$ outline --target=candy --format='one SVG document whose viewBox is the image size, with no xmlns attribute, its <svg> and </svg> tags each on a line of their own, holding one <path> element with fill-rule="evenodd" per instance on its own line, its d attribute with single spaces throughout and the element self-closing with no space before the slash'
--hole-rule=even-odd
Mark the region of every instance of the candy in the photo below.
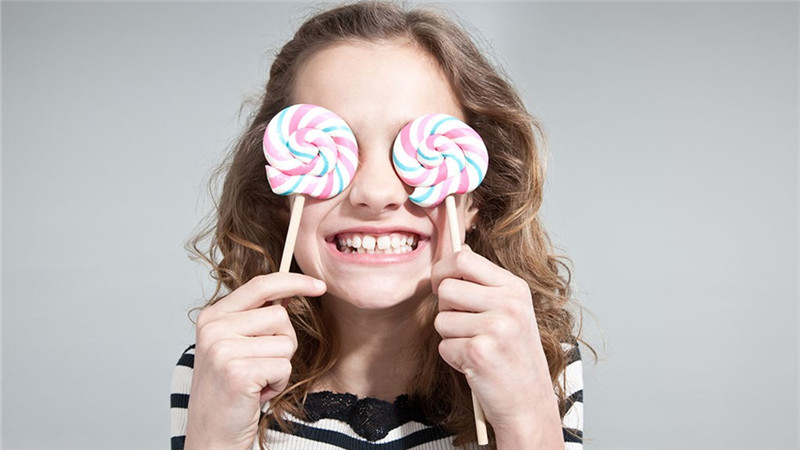
<svg viewBox="0 0 800 450">
<path fill-rule="evenodd" d="M 288 107 L 279 112 L 269 123 L 265 131 L 263 142 L 263 150 L 268 162 L 266 169 L 268 181 L 273 191 L 279 195 L 303 194 L 322 199 L 330 198 L 342 192 L 350 183 L 355 173 L 358 162 L 358 153 L 356 140 L 349 126 L 334 113 L 322 107 L 308 104 L 296 104 Z"/>
<path fill-rule="evenodd" d="M 484 178 L 488 165 L 488 154 L 485 144 L 476 131 L 457 118 L 443 114 L 429 114 L 412 121 L 403 128 L 395 140 L 392 155 L 393 164 L 400 178 L 407 184 L 415 188 L 410 197 L 411 201 L 423 207 L 438 206 L 448 195 L 468 193 L 477 188 Z"/>
<path fill-rule="evenodd" d="M 319 106 L 307 104 L 296 104 L 283 109 L 268 123 L 263 140 L 263 150 L 268 162 L 266 166 L 267 179 L 274 193 L 281 195 L 301 194 L 293 197 L 287 234 L 278 272 L 289 272 L 306 195 L 322 199 L 328 199 L 342 192 L 352 181 L 358 162 L 358 151 L 355 137 L 348 125 L 334 113 Z"/>
</svg>

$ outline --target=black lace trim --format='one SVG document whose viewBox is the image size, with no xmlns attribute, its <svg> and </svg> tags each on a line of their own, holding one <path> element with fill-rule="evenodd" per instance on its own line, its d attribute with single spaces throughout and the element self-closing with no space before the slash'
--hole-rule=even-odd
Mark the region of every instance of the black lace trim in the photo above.
<svg viewBox="0 0 800 450">
<path fill-rule="evenodd" d="M 400 395 L 393 403 L 370 397 L 360 399 L 352 394 L 334 393 L 329 391 L 309 393 L 303 408 L 308 422 L 315 422 L 322 419 L 335 419 L 346 423 L 360 436 L 370 441 L 374 441 L 382 439 L 392 430 L 406 423 L 413 421 L 429 426 L 435 425 L 425 415 L 420 404 L 410 400 L 407 395 Z"/>
</svg>

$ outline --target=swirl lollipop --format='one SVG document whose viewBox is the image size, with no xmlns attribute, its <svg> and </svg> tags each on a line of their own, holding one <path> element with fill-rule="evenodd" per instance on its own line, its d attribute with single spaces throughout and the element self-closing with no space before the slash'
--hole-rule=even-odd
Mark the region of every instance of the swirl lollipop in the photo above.
<svg viewBox="0 0 800 450">
<path fill-rule="evenodd" d="M 263 150 L 267 160 L 266 171 L 269 184 L 274 193 L 281 195 L 290 195 L 294 194 L 288 231 L 279 271 L 288 272 L 291 261 L 304 203 L 305 195 L 325 199 L 338 195 L 349 185 L 355 173 L 358 162 L 358 151 L 355 137 L 346 123 L 334 113 L 324 108 L 308 104 L 296 104 L 288 107 L 279 112 L 268 124 L 263 139 Z"/>
<path fill-rule="evenodd" d="M 476 131 L 457 118 L 443 114 L 429 114 L 412 121 L 401 130 L 394 142 L 392 159 L 395 168 L 400 178 L 407 184 L 415 188 L 409 198 L 413 202 L 424 207 L 433 207 L 445 200 L 453 250 L 458 251 L 461 246 L 454 200 L 451 194 L 463 194 L 473 191 L 482 182 L 488 167 L 488 153 L 485 144 Z"/>
<path fill-rule="evenodd" d="M 400 132 L 394 142 L 392 156 L 394 167 L 400 178 L 414 189 L 409 198 L 413 202 L 424 207 L 433 207 L 445 201 L 452 251 L 457 252 L 461 250 L 460 233 L 453 194 L 463 194 L 473 191 L 483 181 L 488 165 L 488 153 L 485 144 L 476 131 L 457 118 L 442 114 L 430 114 L 421 117 L 406 125 Z M 473 393 L 472 398 L 479 446 L 488 444 L 488 437 L 483 410 Z"/>
</svg>

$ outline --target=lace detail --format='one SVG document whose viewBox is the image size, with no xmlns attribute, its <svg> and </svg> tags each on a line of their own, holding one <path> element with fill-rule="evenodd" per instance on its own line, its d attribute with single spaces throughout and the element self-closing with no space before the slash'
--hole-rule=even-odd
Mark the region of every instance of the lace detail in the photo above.
<svg viewBox="0 0 800 450">
<path fill-rule="evenodd" d="M 435 425 L 425 416 L 420 404 L 410 401 L 407 395 L 398 396 L 394 403 L 370 397 L 360 399 L 352 394 L 335 393 L 328 391 L 308 393 L 304 407 L 306 418 L 309 422 L 315 422 L 322 419 L 335 419 L 346 423 L 360 436 L 370 441 L 376 441 L 383 438 L 392 430 L 406 423 L 413 421 L 429 426 Z"/>
</svg>

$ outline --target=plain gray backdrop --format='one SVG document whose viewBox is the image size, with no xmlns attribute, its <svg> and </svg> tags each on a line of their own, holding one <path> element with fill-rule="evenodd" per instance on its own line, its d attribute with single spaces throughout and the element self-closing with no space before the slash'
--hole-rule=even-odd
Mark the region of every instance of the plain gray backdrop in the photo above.
<svg viewBox="0 0 800 450">
<path fill-rule="evenodd" d="M 586 449 L 798 448 L 798 3 L 560 3 L 448 4 L 511 77 L 529 107 L 547 126 L 551 150 L 544 217 L 554 243 L 573 260 L 576 297 L 595 317 L 586 316 L 586 336 L 602 354 L 596 366 L 585 351 Z M 238 107 L 264 84 L 272 54 L 314 8 L 298 3 L 2 3 L 2 447 L 8 449 L 155 449 L 169 446 L 169 389 L 172 368 L 194 333 L 186 312 L 210 292 L 208 268 L 188 260 L 182 246 L 210 205 L 205 186 L 209 173 L 244 126 Z"/>
</svg>

